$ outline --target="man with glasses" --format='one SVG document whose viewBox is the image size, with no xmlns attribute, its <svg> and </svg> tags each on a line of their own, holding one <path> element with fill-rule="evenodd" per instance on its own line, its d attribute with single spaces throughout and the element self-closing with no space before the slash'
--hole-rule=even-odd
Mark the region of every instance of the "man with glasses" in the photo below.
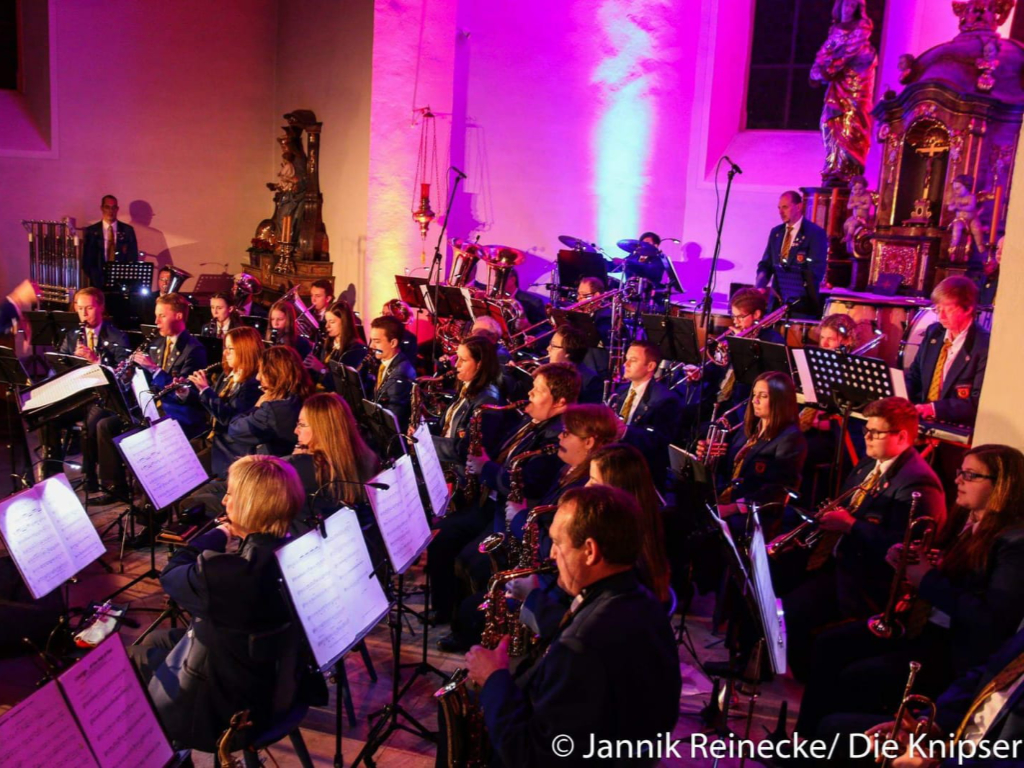
<svg viewBox="0 0 1024 768">
<path fill-rule="evenodd" d="M 806 581 L 784 595 L 789 663 L 798 678 L 808 667 L 814 630 L 842 619 L 864 619 L 884 609 L 894 572 L 884 559 L 891 545 L 902 541 L 908 524 L 913 492 L 921 493 L 915 516 L 931 516 L 940 530 L 945 519 L 945 498 L 939 478 L 913 446 L 918 432 L 918 412 L 907 399 L 892 397 L 872 402 L 866 409 L 866 457 L 854 468 L 843 487 L 844 503 L 820 516 L 819 525 L 823 534 L 809 556 Z"/>
<path fill-rule="evenodd" d="M 139 252 L 136 236 L 133 227 L 117 220 L 119 208 L 117 198 L 111 195 L 105 195 L 101 201 L 102 220 L 84 228 L 84 235 L 82 257 L 82 267 L 89 280 L 91 285 L 102 290 L 104 282 L 103 262 L 129 263 L 138 262 Z"/>
<path fill-rule="evenodd" d="M 603 397 L 604 381 L 595 371 L 583 362 L 589 349 L 583 332 L 568 324 L 562 324 L 557 328 L 550 341 L 547 350 L 550 363 L 568 363 L 573 365 L 580 375 L 582 383 L 578 403 L 602 403 Z"/>
<path fill-rule="evenodd" d="M 933 291 L 931 297 L 938 320 L 928 328 L 906 377 L 907 391 L 921 418 L 959 424 L 974 425 L 987 361 L 989 334 L 975 319 L 978 291 L 977 284 L 964 276 L 951 276 L 940 282 Z"/>
</svg>

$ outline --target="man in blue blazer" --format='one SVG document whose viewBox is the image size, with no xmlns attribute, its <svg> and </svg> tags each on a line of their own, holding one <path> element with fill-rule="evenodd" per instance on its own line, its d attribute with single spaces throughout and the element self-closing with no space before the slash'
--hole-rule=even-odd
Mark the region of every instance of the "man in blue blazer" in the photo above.
<svg viewBox="0 0 1024 768">
<path fill-rule="evenodd" d="M 778 206 L 783 223 L 771 230 L 765 250 L 757 269 L 756 287 L 762 289 L 770 287 L 779 294 L 784 302 L 795 301 L 792 316 L 819 318 L 821 314 L 819 287 L 826 274 L 828 246 L 828 239 L 825 230 L 805 218 L 803 200 L 797 191 L 787 191 L 781 195 Z"/>
<path fill-rule="evenodd" d="M 492 650 L 475 645 L 465 657 L 470 679 L 482 687 L 480 697 L 488 735 L 495 753 L 492 765 L 566 768 L 596 764 L 617 765 L 653 765 L 659 756 L 655 751 L 626 760 L 610 760 L 598 741 L 623 739 L 635 744 L 648 739 L 652 749 L 673 729 L 678 718 L 681 687 L 678 652 L 664 607 L 638 582 L 635 567 L 640 549 L 637 502 L 625 492 L 606 485 L 572 489 L 563 495 L 550 530 L 560 586 L 574 599 L 553 636 L 540 642 L 513 672 L 509 668 L 507 636 Z"/>
<path fill-rule="evenodd" d="M 401 321 L 391 316 L 381 316 L 372 320 L 369 336 L 369 347 L 378 355 L 379 365 L 375 378 L 367 382 L 367 391 L 372 393 L 372 400 L 394 414 L 402 431 L 406 431 L 409 425 L 411 409 L 411 398 L 416 376 L 414 365 L 400 349 L 405 329 Z"/>
<path fill-rule="evenodd" d="M 941 281 L 931 294 L 939 320 L 928 328 L 906 377 L 908 395 L 922 418 L 960 424 L 974 425 L 987 362 L 989 335 L 975 320 L 978 291 L 976 284 L 966 277 L 954 276 Z"/>
<path fill-rule="evenodd" d="M 609 403 L 627 425 L 623 441 L 632 445 L 644 454 L 655 482 L 660 488 L 664 485 L 668 462 L 668 447 L 678 432 L 683 411 L 683 404 L 679 397 L 665 385 L 653 378 L 662 358 L 659 347 L 645 341 L 636 341 L 627 348 L 623 371 L 625 382 L 614 394 Z"/>
<path fill-rule="evenodd" d="M 84 228 L 82 260 L 82 268 L 89 279 L 91 285 L 102 290 L 104 282 L 103 263 L 109 261 L 121 263 L 133 263 L 139 260 L 139 251 L 136 236 L 133 228 L 117 219 L 119 208 L 117 198 L 111 195 L 105 195 L 101 201 L 102 220 Z"/>
</svg>

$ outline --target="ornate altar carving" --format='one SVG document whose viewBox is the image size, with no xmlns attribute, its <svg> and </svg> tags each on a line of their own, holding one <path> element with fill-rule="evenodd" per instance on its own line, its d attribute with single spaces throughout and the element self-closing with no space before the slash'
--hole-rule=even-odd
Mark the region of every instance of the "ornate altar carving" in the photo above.
<svg viewBox="0 0 1024 768">
<path fill-rule="evenodd" d="M 1012 8 L 1013 0 L 971 0 L 951 4 L 960 21 L 960 35 L 915 57 L 906 54 L 899 60 L 900 81 L 907 86 L 898 94 L 889 91 L 873 110 L 877 123 L 877 138 L 883 149 L 879 186 L 876 230 L 871 234 L 871 281 L 883 273 L 900 273 L 904 292 L 929 293 L 934 283 L 951 273 L 977 274 L 994 251 L 1006 214 L 1013 158 L 1024 114 L 1024 48 L 1015 41 L 1002 39 L 996 30 Z"/>
<path fill-rule="evenodd" d="M 319 279 L 333 280 L 327 233 L 322 219 L 323 198 L 319 182 L 319 145 L 322 125 L 311 110 L 296 110 L 283 116 L 287 122 L 277 140 L 281 150 L 281 159 L 277 180 L 266 185 L 274 194 L 274 214 L 260 222 L 252 239 L 246 271 L 259 278 L 263 285 L 282 292 L 299 283 L 307 292 L 312 282 Z"/>
</svg>

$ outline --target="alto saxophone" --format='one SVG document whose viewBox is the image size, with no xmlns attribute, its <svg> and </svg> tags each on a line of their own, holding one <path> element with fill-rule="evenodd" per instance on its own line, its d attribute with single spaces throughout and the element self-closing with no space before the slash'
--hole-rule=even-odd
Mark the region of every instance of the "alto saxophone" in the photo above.
<svg viewBox="0 0 1024 768">
<path fill-rule="evenodd" d="M 559 446 L 556 442 L 532 451 L 527 451 L 514 457 L 510 462 L 510 483 L 507 501 L 518 504 L 524 501 L 525 484 L 523 475 L 526 463 L 532 459 L 541 456 L 558 454 Z M 506 528 L 504 538 L 504 549 L 508 563 L 511 564 L 519 561 L 521 557 L 521 545 L 511 533 L 511 521 L 506 512 Z"/>
<path fill-rule="evenodd" d="M 217 754 L 219 765 L 223 768 L 242 768 L 243 763 L 232 756 L 231 744 L 236 733 L 253 725 L 249 719 L 250 710 L 244 710 L 234 714 L 230 720 L 229 726 L 218 739 Z"/>
<path fill-rule="evenodd" d="M 470 697 L 467 690 L 468 671 L 463 667 L 455 670 L 447 683 L 433 695 L 438 704 L 439 741 L 436 765 L 446 765 L 452 768 L 485 768 L 489 763 L 492 748 L 486 732 L 482 709 Z M 485 623 L 481 644 L 490 649 L 496 648 L 503 635 L 518 631 L 519 609 L 510 609 L 504 593 L 506 585 L 513 580 L 537 574 L 554 572 L 558 568 L 550 561 L 535 568 L 515 569 L 496 573 L 490 580 L 484 605 Z M 510 643 L 510 656 L 514 654 Z"/>
<path fill-rule="evenodd" d="M 475 409 L 470 419 L 468 429 L 469 437 L 468 456 L 480 457 L 483 453 L 483 418 L 486 413 L 521 409 L 529 402 L 524 400 L 515 402 L 505 405 L 482 405 Z M 467 461 L 463 491 L 463 497 L 468 502 L 474 501 L 479 492 L 479 479 Z"/>
</svg>

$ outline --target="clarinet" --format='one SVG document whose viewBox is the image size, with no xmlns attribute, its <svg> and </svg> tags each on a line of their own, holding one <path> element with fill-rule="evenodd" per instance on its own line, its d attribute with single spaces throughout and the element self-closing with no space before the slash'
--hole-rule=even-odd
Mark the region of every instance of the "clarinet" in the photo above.
<svg viewBox="0 0 1024 768">
<path fill-rule="evenodd" d="M 154 399 L 161 399 L 178 389 L 187 388 L 193 386 L 191 382 L 186 377 L 182 377 L 175 380 L 154 394 Z M 216 372 L 224 366 L 219 362 L 200 370 L 208 375 Z"/>
<path fill-rule="evenodd" d="M 119 383 L 125 387 L 129 386 L 131 381 L 134 376 L 136 365 L 133 361 L 135 354 L 144 352 L 159 335 L 159 331 L 155 331 L 149 335 L 126 359 L 119 364 L 115 370 L 115 376 Z"/>
</svg>

